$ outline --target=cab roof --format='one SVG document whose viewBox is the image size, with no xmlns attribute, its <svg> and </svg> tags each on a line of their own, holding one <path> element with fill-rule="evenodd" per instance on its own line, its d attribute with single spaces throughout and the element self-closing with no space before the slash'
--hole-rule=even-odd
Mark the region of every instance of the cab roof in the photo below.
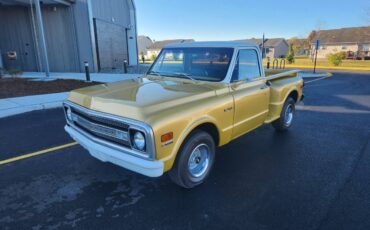
<svg viewBox="0 0 370 230">
<path fill-rule="evenodd" d="M 163 47 L 166 48 L 183 48 L 202 47 L 210 47 L 229 48 L 249 47 L 251 47 L 260 48 L 256 45 L 258 44 L 248 42 L 228 41 L 207 41 L 203 42 L 191 42 L 175 43 L 169 44 Z"/>
</svg>

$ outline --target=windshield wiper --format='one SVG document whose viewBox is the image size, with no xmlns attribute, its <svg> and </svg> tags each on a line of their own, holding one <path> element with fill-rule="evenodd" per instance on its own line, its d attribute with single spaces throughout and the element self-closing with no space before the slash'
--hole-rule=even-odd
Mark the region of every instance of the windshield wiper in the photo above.
<svg viewBox="0 0 370 230">
<path fill-rule="evenodd" d="M 192 76 L 192 75 L 185 73 L 173 73 L 166 75 L 168 74 L 163 75 L 165 74 L 155 71 L 150 71 L 146 74 L 153 75 L 163 77 L 178 77 L 187 78 L 193 81 L 195 81 L 197 80 L 190 76 Z"/>
<path fill-rule="evenodd" d="M 176 76 L 185 77 L 193 81 L 196 81 L 192 76 L 191 74 L 183 73 L 174 73 Z"/>
<path fill-rule="evenodd" d="M 158 76 L 162 77 L 162 76 L 159 72 L 155 71 L 151 71 L 146 74 Z"/>
</svg>

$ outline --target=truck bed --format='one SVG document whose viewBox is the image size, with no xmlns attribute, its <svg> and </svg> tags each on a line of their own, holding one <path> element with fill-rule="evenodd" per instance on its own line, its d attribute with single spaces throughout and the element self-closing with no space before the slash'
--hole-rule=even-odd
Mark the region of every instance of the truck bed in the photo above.
<svg viewBox="0 0 370 230">
<path fill-rule="evenodd" d="M 293 70 L 275 69 L 265 69 L 265 76 L 269 79 L 267 80 L 272 80 L 284 77 L 294 77 L 298 75 L 299 70 Z"/>
<path fill-rule="evenodd" d="M 273 70 L 265 70 L 265 74 L 267 79 L 270 83 L 270 98 L 269 113 L 267 119 L 265 123 L 269 123 L 279 118 L 283 106 L 287 96 L 291 95 L 298 103 L 302 96 L 302 90 L 303 82 L 302 78 L 298 74 L 299 70 L 287 70 L 289 71 L 278 69 L 280 70 Z"/>
</svg>

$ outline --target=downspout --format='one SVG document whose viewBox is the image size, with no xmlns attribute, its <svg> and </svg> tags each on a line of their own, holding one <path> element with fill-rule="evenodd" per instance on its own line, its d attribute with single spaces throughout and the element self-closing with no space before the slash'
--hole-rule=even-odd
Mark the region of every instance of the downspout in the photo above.
<svg viewBox="0 0 370 230">
<path fill-rule="evenodd" d="M 130 22 L 126 30 L 127 38 L 128 54 L 129 66 L 138 65 L 138 52 L 137 33 L 136 12 L 136 8 L 134 3 L 133 0 L 126 0 L 129 8 L 129 22 Z"/>
<path fill-rule="evenodd" d="M 50 77 L 49 64 L 47 50 L 45 36 L 44 32 L 44 28 L 41 10 L 40 1 L 41 0 L 35 0 L 36 15 L 37 17 L 38 24 L 42 49 L 44 62 L 44 69 L 46 77 Z"/>
<path fill-rule="evenodd" d="M 137 22 L 136 11 L 136 7 L 134 1 L 135 0 L 131 0 L 132 2 L 134 12 L 135 26 L 135 36 L 136 50 L 137 66 L 139 65 L 138 54 L 139 56 L 138 49 L 138 43 L 137 38 L 138 40 L 137 27 Z"/>
<path fill-rule="evenodd" d="M 93 17 L 92 6 L 91 0 L 87 0 L 88 17 L 89 21 L 90 38 L 91 42 L 91 47 L 93 63 L 92 62 L 93 66 L 94 72 L 98 72 L 98 64 L 97 57 L 96 44 L 95 40 L 96 41 L 94 29 Z"/>
<path fill-rule="evenodd" d="M 35 18 L 34 13 L 33 5 L 33 0 L 29 0 L 30 4 L 31 19 L 32 23 L 32 28 L 34 43 L 34 48 L 36 52 L 37 67 L 37 71 L 40 72 L 42 71 L 42 62 L 41 57 L 39 44 L 37 31 L 36 26 Z"/>
</svg>

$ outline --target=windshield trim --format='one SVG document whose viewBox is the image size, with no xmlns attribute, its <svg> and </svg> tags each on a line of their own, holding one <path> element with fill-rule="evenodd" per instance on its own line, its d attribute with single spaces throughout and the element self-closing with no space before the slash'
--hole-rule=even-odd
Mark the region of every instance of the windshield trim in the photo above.
<svg viewBox="0 0 370 230">
<path fill-rule="evenodd" d="M 214 83 L 220 83 L 224 82 L 226 83 L 230 83 L 230 79 L 229 77 L 230 73 L 230 69 L 234 69 L 232 68 L 230 68 L 235 61 L 234 62 L 235 56 L 235 50 L 237 50 L 233 47 L 210 47 L 207 46 L 203 47 L 185 47 L 188 48 L 206 48 L 204 49 L 210 48 L 208 49 L 215 48 L 230 48 L 232 51 L 232 55 L 230 60 L 228 64 L 226 73 L 222 80 L 218 81 L 211 81 L 196 79 L 193 80 L 197 81 Z M 155 64 L 163 52 L 167 49 L 185 49 L 182 47 L 165 47 L 164 49 L 163 47 L 153 62 L 148 70 L 145 74 L 145 76 L 150 75 L 152 75 L 150 73 Z M 185 79 L 190 80 L 189 78 L 180 77 L 175 75 L 171 76 L 167 75 L 159 75 L 162 77 L 168 77 L 181 79 Z"/>
</svg>

